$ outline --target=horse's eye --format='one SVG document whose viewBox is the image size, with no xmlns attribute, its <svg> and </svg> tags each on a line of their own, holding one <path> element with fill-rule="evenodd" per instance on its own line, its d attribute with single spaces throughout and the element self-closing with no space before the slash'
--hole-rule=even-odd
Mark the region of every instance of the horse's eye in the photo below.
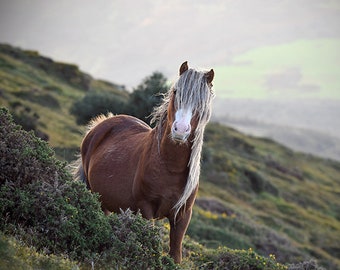
<svg viewBox="0 0 340 270">
<path fill-rule="evenodd" d="M 176 94 L 177 90 L 175 89 L 174 88 L 173 93 Z"/>
</svg>

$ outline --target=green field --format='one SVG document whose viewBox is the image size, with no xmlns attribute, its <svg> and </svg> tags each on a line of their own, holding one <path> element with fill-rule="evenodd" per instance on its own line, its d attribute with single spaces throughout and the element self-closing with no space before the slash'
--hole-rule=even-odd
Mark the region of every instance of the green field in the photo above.
<svg viewBox="0 0 340 270">
<path fill-rule="evenodd" d="M 232 63 L 215 68 L 216 75 L 215 88 L 219 97 L 224 98 L 253 98 L 257 99 L 311 98 L 340 99 L 340 65 L 339 67 L 340 58 L 339 51 L 340 43 L 340 39 L 317 39 L 315 40 L 300 40 L 288 43 L 278 45 L 266 46 L 254 49 L 234 57 Z"/>
</svg>

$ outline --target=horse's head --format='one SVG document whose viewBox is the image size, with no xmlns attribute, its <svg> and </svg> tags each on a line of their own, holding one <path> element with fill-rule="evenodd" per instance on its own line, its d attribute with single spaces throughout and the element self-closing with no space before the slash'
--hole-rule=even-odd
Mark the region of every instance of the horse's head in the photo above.
<svg viewBox="0 0 340 270">
<path fill-rule="evenodd" d="M 171 90 L 167 113 L 168 117 L 168 124 L 171 125 L 171 138 L 175 141 L 181 143 L 186 142 L 190 135 L 194 135 L 196 129 L 199 125 L 203 125 L 203 129 L 210 117 L 211 111 L 211 103 L 213 95 L 212 86 L 212 82 L 214 75 L 213 69 L 207 72 L 200 72 L 193 69 L 189 69 L 186 61 L 181 66 L 179 72 L 180 77 Z"/>
</svg>

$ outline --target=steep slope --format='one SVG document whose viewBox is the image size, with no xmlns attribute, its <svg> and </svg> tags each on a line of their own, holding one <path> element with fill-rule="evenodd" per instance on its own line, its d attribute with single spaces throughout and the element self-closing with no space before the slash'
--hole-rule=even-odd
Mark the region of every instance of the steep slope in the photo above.
<svg viewBox="0 0 340 270">
<path fill-rule="evenodd" d="M 276 124 L 270 124 L 247 119 L 248 120 L 240 119 L 233 119 L 226 117 L 219 118 L 220 122 L 228 126 L 230 126 L 244 133 L 260 137 L 265 137 L 270 138 L 294 150 L 312 154 L 324 158 L 329 158 L 340 161 L 340 137 L 339 137 L 311 129 L 305 128 L 301 128 Z"/>
<path fill-rule="evenodd" d="M 216 120 L 243 132 L 260 137 L 267 137 L 279 142 L 290 148 L 322 157 L 334 159 L 340 161 L 340 126 L 336 124 L 340 115 L 340 100 L 336 99 L 311 99 L 305 98 L 289 100 L 290 99 L 265 99 L 261 100 L 249 99 L 224 99 L 218 98 L 214 104 L 214 117 Z"/>
</svg>

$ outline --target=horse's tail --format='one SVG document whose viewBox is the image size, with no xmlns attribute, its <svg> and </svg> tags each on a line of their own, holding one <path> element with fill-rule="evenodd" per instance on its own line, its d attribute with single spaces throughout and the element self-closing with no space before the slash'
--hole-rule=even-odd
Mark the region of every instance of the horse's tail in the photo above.
<svg viewBox="0 0 340 270">
<path fill-rule="evenodd" d="M 83 168 L 81 155 L 77 160 L 73 161 L 70 165 L 71 171 L 72 174 L 74 179 L 78 181 L 82 181 L 87 187 L 89 190 L 90 188 L 90 186 L 87 177 L 86 177 L 84 169 Z"/>
</svg>

